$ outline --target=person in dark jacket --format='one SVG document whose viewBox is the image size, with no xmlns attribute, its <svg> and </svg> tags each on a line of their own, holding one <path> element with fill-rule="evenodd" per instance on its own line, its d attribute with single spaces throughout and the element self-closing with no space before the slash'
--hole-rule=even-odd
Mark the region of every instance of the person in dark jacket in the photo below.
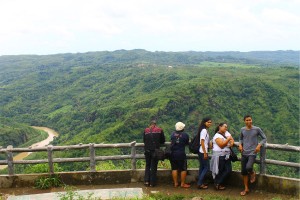
<svg viewBox="0 0 300 200">
<path fill-rule="evenodd" d="M 152 120 L 149 127 L 144 130 L 143 137 L 146 164 L 145 171 L 144 182 L 145 186 L 148 186 L 153 187 L 156 185 L 157 177 L 157 169 L 158 161 L 155 155 L 155 149 L 159 149 L 161 144 L 165 144 L 165 138 L 163 130 L 156 125 L 156 121 Z"/>
<path fill-rule="evenodd" d="M 190 186 L 191 185 L 185 183 L 185 181 L 187 174 L 187 162 L 185 150 L 185 146 L 189 144 L 189 138 L 188 134 L 184 132 L 184 130 L 185 124 L 181 122 L 177 122 L 175 125 L 175 129 L 176 131 L 172 133 L 171 138 L 171 157 L 170 161 L 172 170 L 172 176 L 174 184 L 174 188 L 179 186 L 178 179 L 179 170 L 180 172 L 180 179 L 181 181 L 180 186 L 183 188 L 189 188 Z"/>
</svg>

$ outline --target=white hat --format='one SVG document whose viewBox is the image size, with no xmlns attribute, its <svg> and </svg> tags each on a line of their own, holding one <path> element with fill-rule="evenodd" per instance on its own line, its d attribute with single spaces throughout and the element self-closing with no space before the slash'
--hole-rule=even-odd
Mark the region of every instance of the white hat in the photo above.
<svg viewBox="0 0 300 200">
<path fill-rule="evenodd" d="M 181 122 L 177 122 L 175 125 L 175 127 L 176 131 L 180 131 L 184 129 L 185 125 L 185 124 Z"/>
</svg>

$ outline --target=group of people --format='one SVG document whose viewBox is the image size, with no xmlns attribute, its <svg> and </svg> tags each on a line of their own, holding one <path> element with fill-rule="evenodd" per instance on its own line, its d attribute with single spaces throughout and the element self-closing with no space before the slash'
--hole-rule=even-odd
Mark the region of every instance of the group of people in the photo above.
<svg viewBox="0 0 300 200">
<path fill-rule="evenodd" d="M 208 185 L 205 181 L 206 173 L 211 170 L 214 181 L 214 187 L 218 190 L 224 190 L 227 188 L 223 185 L 233 169 L 232 168 L 230 156 L 231 148 L 234 144 L 234 140 L 230 133 L 227 131 L 228 125 L 225 123 L 219 123 L 216 128 L 213 136 L 211 140 L 209 130 L 212 124 L 211 118 L 207 117 L 202 119 L 197 132 L 199 140 L 199 149 L 198 156 L 200 165 L 197 186 L 198 189 L 208 189 Z M 239 138 L 239 146 L 238 148 L 241 153 L 241 173 L 243 177 L 244 189 L 239 195 L 244 196 L 249 193 L 249 176 L 250 178 L 250 183 L 254 183 L 256 178 L 256 174 L 253 168 L 257 153 L 260 151 L 261 146 L 266 143 L 266 136 L 260 128 L 252 125 L 252 117 L 249 115 L 244 116 L 245 127 L 241 128 L 241 132 Z M 170 161 L 172 172 L 172 178 L 175 187 L 189 188 L 191 185 L 186 183 L 187 169 L 187 161 L 185 148 L 189 143 L 189 136 L 184 130 L 186 125 L 180 121 L 175 124 L 175 130 L 171 135 L 171 152 Z M 160 148 L 161 144 L 165 144 L 165 136 L 163 130 L 157 126 L 156 121 L 152 120 L 149 127 L 144 130 L 143 137 L 146 163 L 144 181 L 145 186 L 155 187 L 157 180 L 157 170 L 158 160 L 156 154 L 156 150 Z M 212 150 L 210 163 L 208 155 L 209 150 Z M 180 184 L 178 179 L 180 176 Z M 259 136 L 261 139 L 259 142 Z"/>
</svg>

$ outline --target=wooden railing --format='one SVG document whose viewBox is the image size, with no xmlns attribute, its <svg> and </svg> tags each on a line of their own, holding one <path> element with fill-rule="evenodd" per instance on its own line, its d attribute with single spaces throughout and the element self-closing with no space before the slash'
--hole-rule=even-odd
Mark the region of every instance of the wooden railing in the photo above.
<svg viewBox="0 0 300 200">
<path fill-rule="evenodd" d="M 130 143 L 108 144 L 96 144 L 92 143 L 88 144 L 83 144 L 64 146 L 55 146 L 49 145 L 45 147 L 33 148 L 14 148 L 11 145 L 6 148 L 0 148 L 0 154 L 6 154 L 7 160 L 0 160 L 0 165 L 8 165 L 8 175 L 14 175 L 14 164 L 33 164 L 48 163 L 50 175 L 54 173 L 54 163 L 79 162 L 90 162 L 90 171 L 95 173 L 96 169 L 96 161 L 113 160 L 118 160 L 131 159 L 131 170 L 135 170 L 137 163 L 137 159 L 145 159 L 144 154 L 137 154 L 137 148 L 145 147 L 143 143 L 136 143 L 135 141 Z M 275 160 L 266 159 L 266 149 L 271 149 L 283 151 L 296 152 L 300 152 L 300 147 L 296 146 L 275 144 L 267 144 L 261 148 L 260 159 L 255 161 L 260 165 L 260 174 L 266 174 L 266 164 L 271 164 L 275 165 L 292 167 L 300 169 L 300 163 L 287 162 Z M 53 152 L 56 151 L 77 150 L 75 149 L 89 149 L 89 157 L 71 158 L 53 158 Z M 38 160 L 13 160 L 13 153 L 20 153 L 23 152 L 47 152 L 49 158 Z M 131 148 L 131 154 L 127 155 L 99 156 L 96 155 L 95 150 L 99 148 Z M 198 159 L 198 156 L 194 154 L 188 154 L 187 157 L 189 159 Z M 165 145 L 170 145 L 170 142 L 166 142 Z M 233 145 L 237 146 L 239 144 L 237 142 Z"/>
</svg>

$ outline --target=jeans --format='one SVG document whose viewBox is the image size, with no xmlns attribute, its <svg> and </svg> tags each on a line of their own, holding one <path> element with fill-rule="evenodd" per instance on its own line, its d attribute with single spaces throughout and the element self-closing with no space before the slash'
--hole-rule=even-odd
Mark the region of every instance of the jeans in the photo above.
<svg viewBox="0 0 300 200">
<path fill-rule="evenodd" d="M 225 156 L 219 156 L 219 162 L 218 169 L 219 167 L 219 172 L 216 176 L 214 181 L 216 185 L 217 184 L 223 184 L 226 179 L 230 174 L 232 170 L 231 160 L 229 159 L 227 159 L 226 161 Z"/>
<path fill-rule="evenodd" d="M 153 187 L 156 183 L 157 177 L 157 169 L 158 161 L 155 157 L 155 152 L 153 151 L 146 151 L 145 154 L 146 164 L 145 171 L 144 182 L 149 182 Z"/>
<path fill-rule="evenodd" d="M 204 159 L 204 155 L 203 153 L 199 153 L 198 155 L 200 166 L 199 168 L 198 183 L 197 183 L 199 186 L 203 184 L 203 181 L 207 172 L 209 169 L 209 162 L 208 158 L 207 160 Z"/>
</svg>

